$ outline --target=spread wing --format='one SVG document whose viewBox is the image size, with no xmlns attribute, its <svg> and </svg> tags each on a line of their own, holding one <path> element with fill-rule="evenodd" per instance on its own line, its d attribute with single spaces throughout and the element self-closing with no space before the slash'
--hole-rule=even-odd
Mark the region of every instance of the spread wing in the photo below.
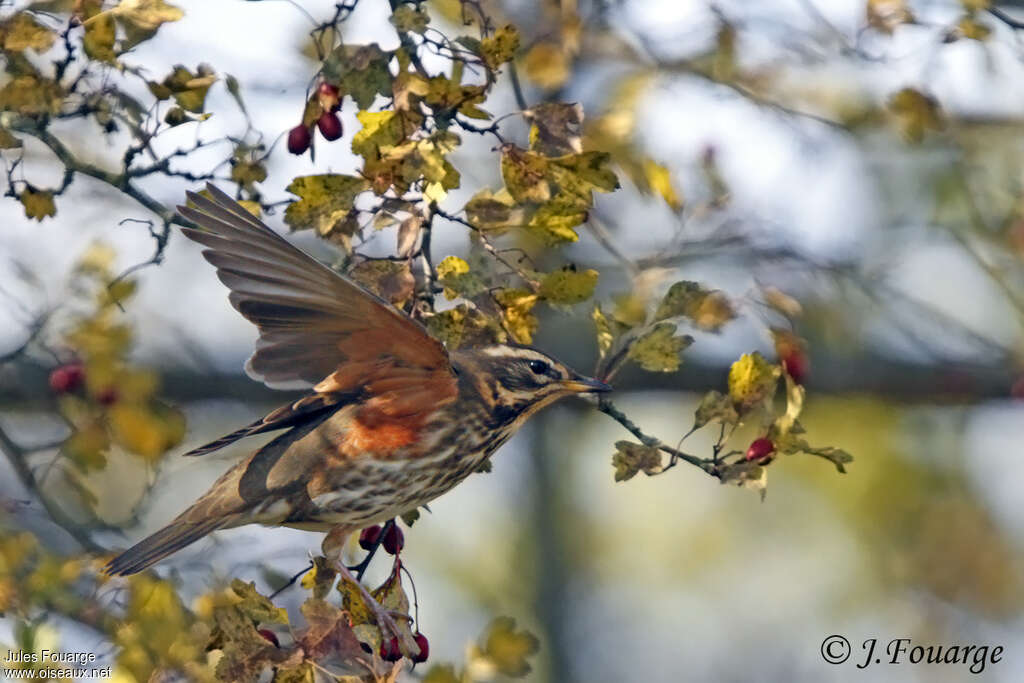
<svg viewBox="0 0 1024 683">
<path fill-rule="evenodd" d="M 179 206 L 177 212 L 203 229 L 182 229 L 187 237 L 205 246 L 204 258 L 217 268 L 219 278 L 230 290 L 229 301 L 242 315 L 255 324 L 260 332 L 255 351 L 246 363 L 246 373 L 273 388 L 313 387 L 315 396 L 325 396 L 323 403 L 313 402 L 303 408 L 325 403 L 337 404 L 342 397 L 360 397 L 373 419 L 396 419 L 420 414 L 454 400 L 458 389 L 448 354 L 441 343 L 427 334 L 423 327 L 379 298 L 299 250 L 213 185 L 206 185 L 212 199 L 190 192 L 186 194 L 192 206 Z M 295 410 L 282 410 L 245 429 L 238 437 L 294 425 Z"/>
</svg>

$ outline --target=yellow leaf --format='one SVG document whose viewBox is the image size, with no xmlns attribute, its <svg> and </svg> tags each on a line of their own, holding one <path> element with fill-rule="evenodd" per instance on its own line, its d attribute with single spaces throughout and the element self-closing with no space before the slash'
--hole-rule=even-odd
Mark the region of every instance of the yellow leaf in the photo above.
<svg viewBox="0 0 1024 683">
<path fill-rule="evenodd" d="M 554 90 L 565 84 L 570 75 L 570 61 L 568 55 L 558 46 L 549 42 L 539 42 L 530 49 L 523 59 L 523 65 L 526 76 L 540 87 L 547 90 Z"/>
<path fill-rule="evenodd" d="M 53 44 L 56 37 L 53 31 L 38 23 L 28 12 L 19 12 L 0 25 L 0 44 L 5 51 L 12 52 L 21 52 L 27 49 L 32 49 L 40 54 L 47 51 Z"/>
<path fill-rule="evenodd" d="M 595 324 L 597 341 L 600 357 L 603 358 L 613 343 L 613 336 L 610 323 L 599 306 L 596 305 L 592 313 L 592 318 Z"/>
<path fill-rule="evenodd" d="M 683 203 L 672 184 L 671 175 L 666 166 L 645 158 L 643 165 L 644 174 L 651 190 L 661 196 L 664 200 L 673 210 L 678 211 L 683 208 Z"/>
<path fill-rule="evenodd" d="M 532 337 L 538 325 L 538 320 L 531 312 L 538 299 L 537 295 L 525 289 L 508 288 L 495 293 L 495 299 L 503 309 L 503 320 L 508 331 L 515 341 L 522 344 L 528 344 L 532 342 Z"/>
<path fill-rule="evenodd" d="M 868 0 L 866 7 L 867 20 L 869 25 L 887 34 L 892 34 L 899 25 L 914 22 L 914 17 L 907 5 L 906 0 Z"/>
<path fill-rule="evenodd" d="M 52 193 L 47 191 L 35 191 L 30 188 L 26 188 L 19 196 L 19 199 L 23 205 L 26 217 L 40 221 L 47 217 L 53 217 L 56 213 L 56 209 Z"/>
<path fill-rule="evenodd" d="M 184 15 L 182 10 L 161 0 L 122 0 L 117 6 L 111 9 L 109 13 L 119 20 L 126 34 L 125 39 L 122 44 L 122 49 L 127 50 L 152 37 L 162 24 L 180 20 Z M 97 20 L 94 18 L 87 21 Z"/>
<path fill-rule="evenodd" d="M 356 195 L 370 188 L 368 182 L 360 177 L 333 174 L 298 176 L 286 189 L 301 198 L 288 206 L 285 212 L 285 222 L 294 230 L 313 228 L 322 235 L 330 234 L 335 228 L 337 224 L 345 219 L 353 207 Z"/>
<path fill-rule="evenodd" d="M 781 370 L 778 366 L 771 364 L 758 352 L 745 354 L 731 366 L 728 378 L 729 394 L 732 399 L 742 410 L 771 399 L 774 394 Z"/>
<path fill-rule="evenodd" d="M 904 88 L 891 96 L 887 103 L 887 107 L 907 142 L 917 143 L 921 141 L 928 130 L 937 131 L 944 127 L 944 122 L 938 102 L 932 97 L 912 88 Z"/>
<path fill-rule="evenodd" d="M 517 631 L 515 620 L 509 617 L 498 617 L 491 622 L 484 635 L 481 650 L 483 655 L 490 659 L 498 671 L 506 676 L 523 677 L 532 670 L 527 658 L 539 652 L 539 640 L 527 630 Z"/>
<path fill-rule="evenodd" d="M 55 114 L 59 112 L 63 101 L 63 91 L 57 83 L 39 76 L 29 74 L 9 80 L 0 90 L 0 110 L 15 111 L 24 115 L 47 114 Z"/>
</svg>

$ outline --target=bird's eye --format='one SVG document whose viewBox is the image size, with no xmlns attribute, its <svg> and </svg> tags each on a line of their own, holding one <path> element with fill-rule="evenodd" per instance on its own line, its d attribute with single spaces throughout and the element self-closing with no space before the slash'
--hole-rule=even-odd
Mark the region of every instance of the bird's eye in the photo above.
<svg viewBox="0 0 1024 683">
<path fill-rule="evenodd" d="M 537 360 L 529 361 L 529 367 L 532 372 L 538 375 L 544 375 L 548 373 L 550 369 L 550 365 L 543 361 Z"/>
</svg>

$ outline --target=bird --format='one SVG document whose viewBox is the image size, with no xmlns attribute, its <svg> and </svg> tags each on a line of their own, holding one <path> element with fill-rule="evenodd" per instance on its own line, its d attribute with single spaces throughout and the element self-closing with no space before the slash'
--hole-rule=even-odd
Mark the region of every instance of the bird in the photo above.
<svg viewBox="0 0 1024 683">
<path fill-rule="evenodd" d="M 110 576 L 135 574 L 213 532 L 251 524 L 327 532 L 321 549 L 338 557 L 348 535 L 429 503 L 481 468 L 491 455 L 540 409 L 568 396 L 611 391 L 608 383 L 582 375 L 534 347 L 502 343 L 449 350 L 414 319 L 296 247 L 211 183 L 205 196 L 191 191 L 177 213 L 196 227 L 181 228 L 184 235 L 203 246 L 202 254 L 229 290 L 229 303 L 259 329 L 254 351 L 244 367 L 249 376 L 275 389 L 306 389 L 300 398 L 233 432 L 185 454 L 199 457 L 254 435 L 279 432 L 277 436 L 226 471 L 205 493 L 163 528 L 111 559 L 103 570 Z"/>
</svg>

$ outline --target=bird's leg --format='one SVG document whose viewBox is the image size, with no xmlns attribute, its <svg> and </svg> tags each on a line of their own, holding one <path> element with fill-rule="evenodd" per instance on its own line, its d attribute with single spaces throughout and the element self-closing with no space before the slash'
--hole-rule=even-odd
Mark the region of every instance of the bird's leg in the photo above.
<svg viewBox="0 0 1024 683">
<path fill-rule="evenodd" d="M 393 637 L 397 639 L 403 652 L 417 653 L 419 647 L 409 634 L 401 632 L 396 624 L 395 617 L 411 621 L 411 617 L 403 613 L 390 611 L 383 607 L 370 592 L 342 561 L 341 553 L 347 538 L 352 532 L 351 528 L 338 526 L 331 529 L 323 541 L 322 548 L 324 555 L 334 570 L 338 572 L 342 579 L 355 585 L 368 609 L 372 612 L 376 621 L 382 632 L 382 638 Z"/>
<path fill-rule="evenodd" d="M 377 540 L 372 544 L 363 560 L 357 564 L 349 568 L 350 571 L 355 572 L 357 578 L 361 580 L 373 558 L 383 542 L 384 537 L 395 524 L 395 520 L 391 519 L 385 523 L 377 537 Z"/>
</svg>

